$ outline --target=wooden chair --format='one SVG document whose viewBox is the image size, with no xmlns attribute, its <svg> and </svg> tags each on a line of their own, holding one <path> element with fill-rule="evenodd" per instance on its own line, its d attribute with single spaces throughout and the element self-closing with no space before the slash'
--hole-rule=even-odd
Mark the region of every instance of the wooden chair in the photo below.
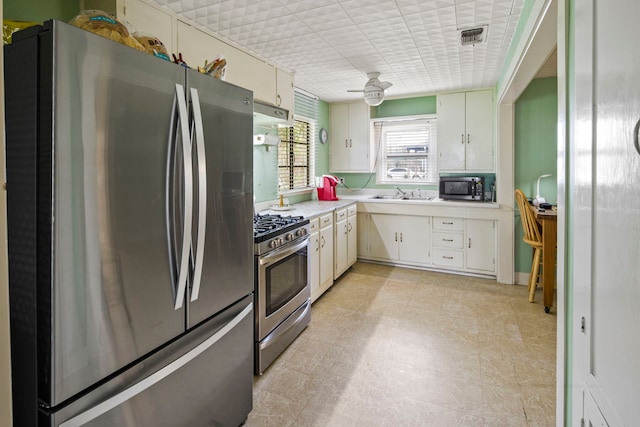
<svg viewBox="0 0 640 427">
<path fill-rule="evenodd" d="M 520 189 L 516 189 L 515 195 L 520 213 L 524 234 L 523 241 L 531 246 L 534 251 L 532 266 L 528 285 L 529 295 L 529 302 L 534 302 L 535 292 L 537 285 L 539 271 L 542 254 L 542 236 L 536 220 L 525 195 Z"/>
</svg>

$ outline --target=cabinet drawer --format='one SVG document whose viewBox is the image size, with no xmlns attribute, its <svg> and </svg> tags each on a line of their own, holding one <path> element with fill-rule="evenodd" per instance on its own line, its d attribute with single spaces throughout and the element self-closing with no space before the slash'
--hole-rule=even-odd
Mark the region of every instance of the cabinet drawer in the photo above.
<svg viewBox="0 0 640 427">
<path fill-rule="evenodd" d="M 346 219 L 347 215 L 347 209 L 341 209 L 336 211 L 335 210 L 336 221 L 340 221 Z"/>
<path fill-rule="evenodd" d="M 323 228 L 329 226 L 333 224 L 333 214 L 326 214 L 328 215 L 321 216 L 320 219 L 320 227 Z"/>
<path fill-rule="evenodd" d="M 354 205 L 347 208 L 347 212 L 348 216 L 351 216 L 356 215 L 357 211 L 357 207 L 358 206 Z"/>
<path fill-rule="evenodd" d="M 454 233 L 434 232 L 433 234 L 432 241 L 434 246 L 446 248 L 452 248 L 463 249 L 463 237 L 461 233 Z"/>
<path fill-rule="evenodd" d="M 433 226 L 434 230 L 455 231 L 463 231 L 464 223 L 464 219 L 459 218 L 437 217 L 433 217 Z"/>
<path fill-rule="evenodd" d="M 320 222 L 319 218 L 314 218 L 310 220 L 310 231 L 313 232 L 319 230 L 320 225 L 319 227 Z"/>
<path fill-rule="evenodd" d="M 440 266 L 458 268 L 462 268 L 464 264 L 463 261 L 463 254 L 461 251 L 457 251 L 442 249 L 433 249 L 433 256 L 432 260 L 434 264 Z"/>
</svg>

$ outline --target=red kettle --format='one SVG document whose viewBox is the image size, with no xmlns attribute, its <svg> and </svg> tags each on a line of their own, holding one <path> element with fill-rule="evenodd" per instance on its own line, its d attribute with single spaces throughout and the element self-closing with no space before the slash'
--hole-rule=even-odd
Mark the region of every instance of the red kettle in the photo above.
<svg viewBox="0 0 640 427">
<path fill-rule="evenodd" d="M 338 177 L 327 175 L 323 175 L 322 178 L 323 178 L 322 187 L 317 187 L 318 200 L 325 200 L 332 201 L 339 200 L 336 194 L 336 186 L 340 181 Z"/>
</svg>

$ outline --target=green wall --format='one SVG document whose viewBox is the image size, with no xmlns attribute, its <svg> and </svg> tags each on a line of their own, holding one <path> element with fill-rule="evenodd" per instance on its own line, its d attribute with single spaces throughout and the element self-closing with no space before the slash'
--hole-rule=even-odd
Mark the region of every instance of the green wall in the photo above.
<svg viewBox="0 0 640 427">
<path fill-rule="evenodd" d="M 557 77 L 551 77 L 533 80 L 515 103 L 515 115 L 514 180 L 515 188 L 520 189 L 530 198 L 536 197 L 536 182 L 540 175 L 549 173 L 554 176 L 540 179 L 540 194 L 550 203 L 557 203 Z M 516 209 L 515 236 L 515 272 L 530 272 L 532 255 L 531 247 L 522 241 L 523 233 L 519 213 Z"/>
<path fill-rule="evenodd" d="M 65 21 L 71 20 L 80 10 L 80 1 L 58 0 L 4 0 L 3 5 L 3 18 L 9 20 L 28 21 L 41 22 L 53 18 Z"/>
<path fill-rule="evenodd" d="M 254 168 L 254 194 L 256 202 L 262 202 L 276 199 L 278 195 L 277 180 L 277 147 L 254 146 L 253 150 Z M 320 176 L 328 173 L 329 167 L 329 148 L 328 144 L 319 144 L 318 132 L 316 132 L 315 139 L 315 176 Z M 316 131 L 318 131 L 322 128 L 329 128 L 329 104 L 320 100 L 318 107 L 318 120 Z M 273 134 L 277 134 L 277 125 L 262 127 L 254 127 L 254 134 L 266 133 Z M 310 192 L 302 195 L 288 196 L 289 202 L 291 204 L 312 199 L 312 194 Z"/>
</svg>

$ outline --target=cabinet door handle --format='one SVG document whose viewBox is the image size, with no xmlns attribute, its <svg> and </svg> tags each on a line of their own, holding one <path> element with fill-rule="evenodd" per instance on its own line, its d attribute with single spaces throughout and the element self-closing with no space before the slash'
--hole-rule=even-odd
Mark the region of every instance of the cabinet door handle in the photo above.
<svg viewBox="0 0 640 427">
<path fill-rule="evenodd" d="M 453 225 L 453 222 L 442 222 L 443 225 Z"/>
<path fill-rule="evenodd" d="M 348 231 L 351 232 L 352 230 L 352 226 L 349 222 L 348 224 Z"/>
<path fill-rule="evenodd" d="M 344 229 L 344 234 L 347 235 L 348 231 L 348 226 L 346 223 Z"/>
<path fill-rule="evenodd" d="M 397 243 L 398 239 L 398 234 L 399 233 L 395 232 L 395 240 Z"/>
<path fill-rule="evenodd" d="M 453 239 L 442 239 L 443 241 L 448 242 L 453 242 Z"/>
<path fill-rule="evenodd" d="M 277 98 L 276 106 L 280 106 L 282 101 L 281 97 L 278 93 Z"/>
<path fill-rule="evenodd" d="M 350 137 L 349 142 L 349 146 L 351 149 L 352 145 L 352 140 Z"/>
<path fill-rule="evenodd" d="M 400 242 L 403 242 L 403 234 L 401 231 L 400 236 Z"/>
<path fill-rule="evenodd" d="M 345 139 L 345 147 L 348 148 L 348 139 Z"/>
<path fill-rule="evenodd" d="M 442 258 L 446 259 L 453 260 L 453 257 L 449 256 L 442 256 Z"/>
<path fill-rule="evenodd" d="M 465 143 L 465 139 L 464 134 L 461 134 L 461 143 L 463 144 Z"/>
<path fill-rule="evenodd" d="M 471 248 L 471 238 L 469 238 L 468 241 L 468 248 Z"/>
<path fill-rule="evenodd" d="M 467 134 L 467 144 L 471 143 L 470 142 L 470 134 Z"/>
<path fill-rule="evenodd" d="M 321 238 L 322 242 L 321 247 L 324 248 L 325 244 L 325 239 L 323 235 Z"/>
<path fill-rule="evenodd" d="M 319 241 L 320 240 L 316 238 L 316 252 L 318 251 L 320 247 Z"/>
</svg>

